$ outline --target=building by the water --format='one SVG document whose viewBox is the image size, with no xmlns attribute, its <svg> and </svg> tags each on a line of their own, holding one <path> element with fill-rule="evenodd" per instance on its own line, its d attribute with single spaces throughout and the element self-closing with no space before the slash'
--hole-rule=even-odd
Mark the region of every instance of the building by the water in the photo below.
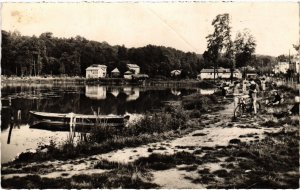
<svg viewBox="0 0 300 190">
<path fill-rule="evenodd" d="M 93 64 L 95 65 L 92 65 L 86 69 L 86 78 L 105 78 L 107 73 L 107 66 L 103 65 L 99 65 Z"/>
<path fill-rule="evenodd" d="M 131 70 L 132 74 L 139 74 L 140 72 L 140 67 L 138 65 L 134 64 L 127 64 L 127 66 L 130 72 Z"/>
<path fill-rule="evenodd" d="M 284 61 L 286 62 L 278 62 L 277 65 L 275 65 L 274 69 L 274 73 L 277 74 L 282 73 L 286 73 L 287 71 L 290 67 L 290 65 L 288 61 Z"/>
<path fill-rule="evenodd" d="M 228 69 L 220 67 L 221 68 L 216 69 L 215 74 L 215 78 L 228 79 L 230 79 L 231 75 L 231 73 L 230 69 Z M 199 75 L 197 75 L 197 79 L 201 80 L 206 79 L 214 79 L 214 69 L 202 69 Z M 233 77 L 236 78 L 241 79 L 242 77 L 242 73 L 237 69 L 236 68 L 233 72 Z"/>
</svg>

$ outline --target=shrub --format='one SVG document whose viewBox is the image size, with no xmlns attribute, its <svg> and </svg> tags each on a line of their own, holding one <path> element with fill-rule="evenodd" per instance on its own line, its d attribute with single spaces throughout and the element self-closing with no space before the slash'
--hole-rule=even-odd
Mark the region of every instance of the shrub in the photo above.
<svg viewBox="0 0 300 190">
<path fill-rule="evenodd" d="M 209 96 L 198 94 L 194 94 L 187 96 L 183 98 L 182 103 L 184 108 L 188 110 L 189 110 L 197 109 L 203 112 L 207 112 L 209 108 L 213 104 L 217 102 L 217 99 L 215 95 L 209 95 Z"/>
</svg>

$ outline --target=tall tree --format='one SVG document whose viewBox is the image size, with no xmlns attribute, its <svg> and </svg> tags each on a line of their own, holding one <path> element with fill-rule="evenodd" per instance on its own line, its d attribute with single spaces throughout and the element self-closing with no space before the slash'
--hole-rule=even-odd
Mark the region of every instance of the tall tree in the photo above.
<svg viewBox="0 0 300 190">
<path fill-rule="evenodd" d="M 214 66 L 214 79 L 215 81 L 216 71 L 215 73 L 217 66 L 218 68 L 218 60 L 222 53 L 223 54 L 224 54 L 231 58 L 231 50 L 232 46 L 231 35 L 230 18 L 228 13 L 224 13 L 226 14 L 221 14 L 217 15 L 215 19 L 211 22 L 214 28 L 214 32 L 206 37 L 208 42 L 207 49 L 203 56 L 206 62 L 208 62 Z"/>
<path fill-rule="evenodd" d="M 235 52 L 236 55 L 235 56 L 236 66 L 239 67 L 244 67 L 248 65 L 253 58 L 253 54 L 255 51 L 256 46 L 256 42 L 254 38 L 248 29 L 246 29 L 242 32 L 238 32 L 234 42 Z"/>
</svg>

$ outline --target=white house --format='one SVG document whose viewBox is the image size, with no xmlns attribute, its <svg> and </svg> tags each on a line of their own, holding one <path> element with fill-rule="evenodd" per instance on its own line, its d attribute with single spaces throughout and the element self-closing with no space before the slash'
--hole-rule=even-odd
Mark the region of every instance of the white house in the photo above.
<svg viewBox="0 0 300 190">
<path fill-rule="evenodd" d="M 134 74 L 130 71 L 126 71 L 124 74 L 124 78 L 127 79 L 132 79 L 132 75 Z"/>
<path fill-rule="evenodd" d="M 230 69 L 222 68 L 217 68 L 215 72 L 215 78 L 230 79 L 231 73 Z M 214 79 L 214 69 L 202 69 L 199 75 L 197 75 L 197 79 L 201 80 L 206 79 Z M 233 77 L 236 78 L 241 79 L 242 77 L 242 76 L 241 72 L 237 69 L 233 71 Z"/>
<path fill-rule="evenodd" d="M 139 74 L 140 72 L 140 67 L 138 65 L 134 64 L 127 64 L 127 66 L 129 70 L 129 71 L 133 71 L 132 75 L 133 74 Z"/>
<path fill-rule="evenodd" d="M 275 74 L 280 73 L 286 73 L 289 68 L 289 62 L 278 62 L 276 66 L 275 64 L 274 70 Z"/>
<path fill-rule="evenodd" d="M 92 65 L 86 69 L 86 78 L 102 78 L 106 77 L 107 71 L 107 66 L 103 65 L 99 65 L 93 64 L 95 65 Z"/>
</svg>

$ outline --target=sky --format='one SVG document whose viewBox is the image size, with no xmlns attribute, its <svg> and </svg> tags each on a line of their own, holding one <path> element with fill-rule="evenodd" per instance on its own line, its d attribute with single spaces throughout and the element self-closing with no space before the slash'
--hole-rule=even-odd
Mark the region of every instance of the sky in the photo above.
<svg viewBox="0 0 300 190">
<path fill-rule="evenodd" d="M 256 53 L 259 54 L 277 56 L 281 54 L 295 53 L 292 44 L 299 43 L 299 16 L 300 3 L 294 2 L 284 2 L 278 3 L 272 2 L 258 3 L 250 2 L 246 3 L 242 2 L 227 3 L 205 2 L 190 2 L 188 3 L 3 3 L 1 9 L 1 29 L 8 31 L 19 31 L 22 35 L 37 36 L 44 32 L 52 32 L 55 37 L 74 37 L 78 35 L 82 36 L 89 40 L 93 40 L 101 42 L 105 41 L 112 45 L 124 45 L 127 47 L 141 47 L 149 44 L 166 46 L 175 48 L 186 52 L 189 51 L 202 54 L 206 50 L 207 44 L 206 36 L 213 32 L 212 20 L 219 14 L 230 13 L 233 40 L 237 32 L 247 28 L 257 41 Z"/>
</svg>

